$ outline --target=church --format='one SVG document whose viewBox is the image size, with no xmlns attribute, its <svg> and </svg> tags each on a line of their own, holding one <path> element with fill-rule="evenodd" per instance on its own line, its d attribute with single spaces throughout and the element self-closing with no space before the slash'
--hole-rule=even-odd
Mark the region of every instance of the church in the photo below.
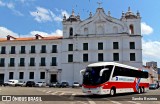
<svg viewBox="0 0 160 104">
<path fill-rule="evenodd" d="M 44 81 L 47 83 L 58 81 L 58 82 L 67 81 L 71 86 L 73 82 L 82 82 L 82 77 L 80 74 L 80 70 L 84 69 L 89 64 L 97 62 L 116 62 L 140 68 L 142 67 L 142 48 L 141 21 L 140 12 L 133 13 L 129 7 L 127 12 L 122 12 L 121 18 L 116 18 L 112 17 L 110 11 L 107 14 L 103 8 L 99 7 L 94 14 L 90 12 L 88 18 L 84 20 L 81 20 L 80 15 L 75 14 L 74 10 L 72 10 L 72 14 L 68 18 L 64 15 L 62 23 L 63 27 L 63 36 L 55 36 L 43 37 L 43 34 L 35 34 L 35 37 L 26 37 L 22 38 L 13 37 L 12 34 L 9 35 L 5 38 L 0 38 L 0 80 L 4 81 L 8 81 L 10 79 L 15 79 L 23 81 L 33 80 L 34 82 Z"/>
</svg>

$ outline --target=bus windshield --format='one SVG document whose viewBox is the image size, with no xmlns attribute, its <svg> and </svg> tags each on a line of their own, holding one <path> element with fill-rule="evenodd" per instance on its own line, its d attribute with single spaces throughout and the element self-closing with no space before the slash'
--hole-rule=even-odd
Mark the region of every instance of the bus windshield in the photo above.
<svg viewBox="0 0 160 104">
<path fill-rule="evenodd" d="M 86 85 L 98 85 L 103 83 L 109 80 L 110 76 L 113 66 L 112 65 L 108 65 L 108 66 L 103 67 L 105 66 L 90 67 L 87 67 L 85 72 L 83 76 L 83 84 Z M 108 70 L 105 70 L 102 75 L 101 77 L 100 75 L 100 71 L 105 68 L 108 68 Z"/>
</svg>

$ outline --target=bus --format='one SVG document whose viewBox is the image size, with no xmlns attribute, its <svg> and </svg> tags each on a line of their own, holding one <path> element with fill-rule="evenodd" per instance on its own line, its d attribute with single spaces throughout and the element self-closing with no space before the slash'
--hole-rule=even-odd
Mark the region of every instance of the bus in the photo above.
<svg viewBox="0 0 160 104">
<path fill-rule="evenodd" d="M 84 69 L 80 71 L 81 75 L 83 75 L 82 88 L 83 93 L 89 94 L 93 94 L 100 95 L 109 94 L 112 96 L 118 93 L 126 93 L 130 92 L 143 93 L 149 90 L 149 85 L 148 72 L 144 70 L 140 69 L 130 66 L 118 63 L 112 62 L 98 62 L 100 63 L 96 63 L 90 64 Z"/>
</svg>

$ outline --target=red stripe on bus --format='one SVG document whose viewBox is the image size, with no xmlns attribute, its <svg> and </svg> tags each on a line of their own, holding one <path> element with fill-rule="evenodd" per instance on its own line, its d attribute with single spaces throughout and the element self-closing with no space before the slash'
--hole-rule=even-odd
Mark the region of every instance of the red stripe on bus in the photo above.
<svg viewBox="0 0 160 104">
<path fill-rule="evenodd" d="M 104 89 L 109 89 L 114 86 L 117 88 L 133 88 L 135 92 L 136 90 L 136 81 L 132 82 L 106 82 L 106 83 L 94 86 L 92 85 L 83 85 L 85 84 L 81 85 L 85 88 L 93 88 L 102 87 Z M 150 87 L 149 86 L 149 83 L 141 83 L 138 85 L 146 88 Z"/>
</svg>

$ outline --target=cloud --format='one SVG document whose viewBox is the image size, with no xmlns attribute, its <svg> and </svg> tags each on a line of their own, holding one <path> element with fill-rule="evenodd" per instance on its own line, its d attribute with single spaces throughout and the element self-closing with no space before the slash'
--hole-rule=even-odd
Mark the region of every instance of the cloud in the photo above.
<svg viewBox="0 0 160 104">
<path fill-rule="evenodd" d="M 143 54 L 144 57 L 151 60 L 152 59 L 160 59 L 160 55 L 159 54 L 160 50 L 159 46 L 160 48 L 160 41 L 148 41 L 142 40 L 142 44 Z"/>
<path fill-rule="evenodd" d="M 15 15 L 20 16 L 24 16 L 21 12 L 15 9 L 15 4 L 12 2 L 4 2 L 0 1 L 0 5 L 1 7 L 5 7 L 11 10 Z"/>
<path fill-rule="evenodd" d="M 0 6 L 5 6 L 5 2 L 4 4 L 1 0 L 0 2 Z"/>
<path fill-rule="evenodd" d="M 7 35 L 11 35 L 17 37 L 18 35 L 18 34 L 4 27 L 0 27 L 0 38 L 6 38 Z"/>
<path fill-rule="evenodd" d="M 144 22 L 142 22 L 141 25 L 141 31 L 142 35 L 151 35 L 149 34 L 153 33 L 153 28 L 148 25 Z"/>
<path fill-rule="evenodd" d="M 37 34 L 38 34 L 45 37 L 48 36 L 62 36 L 63 34 L 62 30 L 57 29 L 55 32 L 48 33 L 40 31 L 33 31 L 29 33 L 33 36 Z"/>
<path fill-rule="evenodd" d="M 31 12 L 30 13 L 34 18 L 37 22 L 43 22 L 52 21 L 51 14 L 51 12 L 50 11 L 46 9 L 41 7 L 37 7 L 36 10 L 37 11 Z"/>
<path fill-rule="evenodd" d="M 56 8 L 56 12 L 59 12 L 56 14 L 52 11 L 48 9 L 41 7 L 36 7 L 36 11 L 34 11 L 30 12 L 30 15 L 34 17 L 34 18 L 37 22 L 42 23 L 50 21 L 53 22 L 53 21 L 57 22 L 61 22 L 63 19 L 63 15 L 65 14 L 68 19 L 69 15 L 69 12 L 68 14 L 66 10 L 60 10 Z"/>
<path fill-rule="evenodd" d="M 22 3 L 31 2 L 36 0 L 15 0 L 21 2 Z"/>
<path fill-rule="evenodd" d="M 53 32 L 49 33 L 48 33 L 41 31 L 32 31 L 28 34 L 24 34 L 20 36 L 22 37 L 31 37 L 37 35 L 35 34 L 39 34 L 45 37 L 50 36 L 62 36 L 63 34 L 62 30 L 58 29 Z M 15 37 L 19 37 L 18 33 L 16 33 L 12 31 L 5 27 L 0 27 L 0 38 L 6 38 L 7 35 L 10 35 Z"/>
<path fill-rule="evenodd" d="M 9 2 L 11 3 L 6 3 L 6 6 L 10 9 L 14 9 L 15 7 L 14 3 L 13 3 Z"/>
</svg>

